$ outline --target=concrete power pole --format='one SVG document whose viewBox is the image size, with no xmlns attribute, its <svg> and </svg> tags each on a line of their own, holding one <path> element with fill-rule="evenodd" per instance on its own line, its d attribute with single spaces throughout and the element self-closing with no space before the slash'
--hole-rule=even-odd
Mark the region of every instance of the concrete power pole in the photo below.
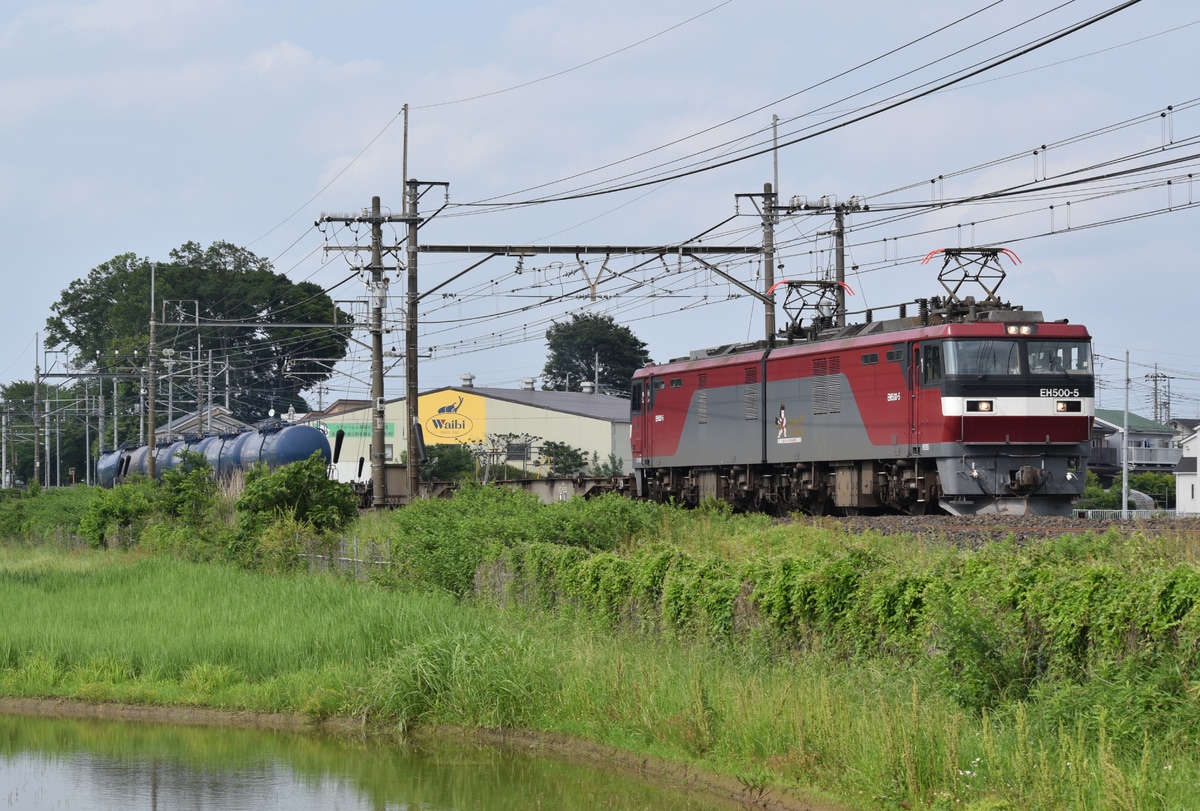
<svg viewBox="0 0 1200 811">
<path fill-rule="evenodd" d="M 820 213 L 831 212 L 835 215 L 833 231 L 817 233 L 834 235 L 835 253 L 836 297 L 835 326 L 844 327 L 846 322 L 845 275 L 845 214 L 870 210 L 863 202 L 861 197 L 853 196 L 845 203 L 838 203 L 828 197 L 822 197 L 816 204 L 806 204 L 795 211 L 802 210 L 806 213 Z M 789 207 L 789 214 L 794 210 Z"/>
<path fill-rule="evenodd" d="M 33 425 L 33 454 L 34 472 L 33 481 L 41 485 L 41 475 L 38 419 L 40 388 L 40 368 L 38 364 L 38 356 L 40 352 L 40 334 L 35 336 L 35 366 L 32 421 Z"/>
<path fill-rule="evenodd" d="M 1159 372 L 1157 362 L 1154 366 L 1155 372 L 1144 377 L 1153 382 L 1153 407 L 1154 421 L 1160 424 L 1164 424 L 1170 421 L 1170 409 L 1169 384 L 1170 376 Z M 1160 398 L 1159 381 L 1165 381 L 1166 398 Z"/>
<path fill-rule="evenodd" d="M 835 210 L 835 238 L 836 260 L 835 268 L 837 285 L 836 293 L 837 299 L 836 326 L 845 327 L 846 302 L 845 297 L 845 229 L 844 224 L 845 206 L 837 206 Z"/>
<path fill-rule="evenodd" d="M 157 350 L 156 345 L 155 286 L 156 264 L 151 264 L 150 302 L 149 341 L 148 366 L 148 383 L 147 387 L 148 405 L 147 472 L 150 479 L 155 479 L 157 474 L 156 465 L 156 371 L 155 362 Z"/>
<path fill-rule="evenodd" d="M 776 330 L 775 296 L 772 290 L 775 282 L 774 277 L 775 261 L 774 228 L 778 215 L 777 204 L 777 194 L 771 183 L 765 183 L 763 195 L 763 257 L 764 287 L 769 301 L 765 306 L 765 337 L 769 347 L 774 345 Z"/>
<path fill-rule="evenodd" d="M 371 453 L 372 497 L 372 508 L 379 509 L 384 505 L 386 492 L 384 479 L 385 409 L 383 359 L 383 332 L 382 313 L 387 291 L 387 281 L 383 276 L 381 203 L 379 196 L 373 196 L 370 216 L 371 228 L 371 275 L 370 288 L 371 310 L 370 330 L 371 340 L 371 398 L 373 411 Z"/>
<path fill-rule="evenodd" d="M 372 406 L 372 426 L 370 460 L 372 487 L 372 508 L 383 508 L 386 498 L 386 487 L 384 479 L 385 444 L 386 435 L 383 354 L 383 309 L 386 303 L 388 282 L 384 275 L 383 256 L 386 251 L 395 252 L 399 246 L 383 247 L 383 223 L 404 221 L 404 216 L 382 213 L 381 199 L 374 195 L 370 209 L 362 209 L 361 214 L 322 214 L 317 222 L 368 223 L 371 228 L 371 263 L 368 290 L 370 305 L 369 331 L 371 338 L 371 368 L 370 395 Z"/>
<path fill-rule="evenodd" d="M 418 214 L 418 181 L 406 179 L 408 235 L 407 244 L 407 292 L 405 334 L 406 401 L 407 421 L 407 470 L 409 502 L 415 500 L 419 491 L 420 442 L 419 388 L 418 377 L 418 256 L 417 243 L 419 223 Z"/>
</svg>

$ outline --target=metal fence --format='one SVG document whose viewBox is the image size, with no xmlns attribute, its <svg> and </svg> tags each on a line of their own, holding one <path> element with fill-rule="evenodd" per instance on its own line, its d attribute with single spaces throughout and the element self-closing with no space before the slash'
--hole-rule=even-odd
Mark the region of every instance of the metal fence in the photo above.
<svg viewBox="0 0 1200 811">
<path fill-rule="evenodd" d="M 1189 517 L 1184 514 L 1178 514 L 1175 510 L 1161 509 L 1132 509 L 1127 511 L 1126 517 L 1130 520 L 1171 519 Z M 1123 520 L 1122 510 L 1076 510 L 1076 517 L 1091 520 Z"/>
<path fill-rule="evenodd" d="M 343 536 L 339 539 L 337 551 L 301 553 L 300 557 L 308 562 L 310 571 L 333 571 L 352 574 L 357 578 L 366 578 L 371 570 L 385 570 L 392 565 L 390 544 L 375 542 L 361 542 L 357 535 L 350 538 Z"/>
</svg>

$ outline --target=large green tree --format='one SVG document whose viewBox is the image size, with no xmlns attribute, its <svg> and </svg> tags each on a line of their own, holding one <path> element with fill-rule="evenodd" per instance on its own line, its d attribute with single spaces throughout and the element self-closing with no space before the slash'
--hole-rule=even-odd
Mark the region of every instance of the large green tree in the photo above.
<svg viewBox="0 0 1200 811">
<path fill-rule="evenodd" d="M 76 367 L 118 377 L 118 397 L 128 397 L 144 384 L 149 338 L 152 266 L 155 286 L 160 402 L 174 386 L 176 411 L 193 411 L 209 397 L 223 405 L 227 388 L 232 412 L 249 423 L 266 418 L 270 409 L 307 408 L 299 391 L 329 379 L 332 365 L 346 355 L 351 320 L 320 287 L 310 282 L 295 283 L 274 271 L 269 261 L 230 243 L 216 242 L 206 248 L 190 241 L 170 252 L 169 261 L 155 262 L 128 252 L 113 258 L 72 283 L 53 306 L 46 328 L 46 345 L 73 348 Z M 347 324 L 347 329 L 288 325 L 327 324 Z"/>
<path fill-rule="evenodd" d="M 574 314 L 570 322 L 556 323 L 547 330 L 546 337 L 550 352 L 543 371 L 543 389 L 580 391 L 582 381 L 598 381 L 600 391 L 628 393 L 632 373 L 648 362 L 649 358 L 645 343 L 639 340 L 629 328 L 616 323 L 610 315 Z"/>
</svg>

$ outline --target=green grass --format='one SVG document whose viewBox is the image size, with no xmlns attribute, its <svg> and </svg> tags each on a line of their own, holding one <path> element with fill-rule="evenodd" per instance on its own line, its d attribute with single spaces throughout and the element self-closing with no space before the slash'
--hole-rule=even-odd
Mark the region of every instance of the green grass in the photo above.
<svg viewBox="0 0 1200 811">
<path fill-rule="evenodd" d="M 17 619 L 0 626 L 0 681 L 8 694 L 80 696 L 100 700 L 150 700 L 154 703 L 232 706 L 260 710 L 305 710 L 314 697 L 367 682 L 367 665 L 445 625 L 451 600 L 434 594 L 401 603 L 375 590 L 328 578 L 262 576 L 224 566 L 186 563 L 163 557 L 139 557 L 108 553 L 65 556 L 7 551 L 0 572 L 0 612 Z"/>
<path fill-rule="evenodd" d="M 0 552 L 0 607 L 11 620 L 0 627 L 0 690 L 7 694 L 293 712 L 365 718 L 387 729 L 422 724 L 520 728 L 569 733 L 628 750 L 687 762 L 738 778 L 752 793 L 784 786 L 804 787 L 867 808 L 899 808 L 903 802 L 931 808 L 1022 809 L 1186 808 L 1200 806 L 1200 768 L 1192 746 L 1169 746 L 1150 739 L 1132 752 L 1121 751 L 1086 727 L 1050 728 L 1038 722 L 1034 705 L 1017 702 L 998 712 L 969 713 L 901 666 L 852 660 L 815 650 L 783 656 L 753 646 L 720 648 L 604 630 L 560 616 L 466 605 L 444 595 L 399 593 L 327 577 L 262 575 L 220 566 L 114 553 L 67 554 L 8 548 Z"/>
<path fill-rule="evenodd" d="M 752 795 L 798 786 L 865 808 L 1076 809 L 1200 807 L 1200 572 L 1200 545 L 1187 536 L 1095 532 L 1019 544 L 1001 537 L 973 552 L 936 537 L 847 533 L 839 523 L 800 518 L 784 524 L 759 516 L 735 516 L 713 503 L 691 511 L 612 499 L 543 505 L 525 494 L 474 488 L 453 501 L 420 502 L 402 511 L 366 515 L 347 531 L 357 547 L 386 549 L 369 585 L 331 576 L 276 574 L 304 566 L 302 555 L 338 541 L 293 522 L 271 522 L 255 534 L 228 519 L 194 529 L 158 515 L 125 533 L 134 552 L 78 552 L 74 528 L 87 494 L 41 494 L 0 511 L 0 525 L 23 543 L 0 552 L 0 694 L 151 704 L 186 705 L 356 718 L 388 730 L 440 724 L 566 732 L 636 753 L 657 755 L 736 777 Z M 231 537 L 246 547 L 237 561 L 258 571 L 182 560 L 226 560 Z"/>
</svg>

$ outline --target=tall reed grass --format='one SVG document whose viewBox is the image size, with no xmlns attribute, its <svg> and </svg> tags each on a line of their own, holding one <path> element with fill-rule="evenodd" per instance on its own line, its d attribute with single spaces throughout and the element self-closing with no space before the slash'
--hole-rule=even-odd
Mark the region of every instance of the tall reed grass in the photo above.
<svg viewBox="0 0 1200 811">
<path fill-rule="evenodd" d="M 327 577 L 261 575 L 218 566 L 116 553 L 57 554 L 7 549 L 0 551 L 0 609 L 9 620 L 0 625 L 0 690 L 9 695 L 66 696 L 91 700 L 193 705 L 357 717 L 389 729 L 428 723 L 562 732 L 732 775 L 760 800 L 787 788 L 835 798 L 861 808 L 1076 809 L 1200 807 L 1200 766 L 1191 749 L 1146 740 L 1135 755 L 1124 754 L 1085 725 L 1051 729 L 1038 722 L 1033 705 L 1017 703 L 1001 712 L 968 713 L 902 666 L 853 660 L 817 649 L 784 657 L 752 645 L 722 648 L 607 629 L 540 612 L 466 605 L 445 595 L 399 593 Z"/>
</svg>

